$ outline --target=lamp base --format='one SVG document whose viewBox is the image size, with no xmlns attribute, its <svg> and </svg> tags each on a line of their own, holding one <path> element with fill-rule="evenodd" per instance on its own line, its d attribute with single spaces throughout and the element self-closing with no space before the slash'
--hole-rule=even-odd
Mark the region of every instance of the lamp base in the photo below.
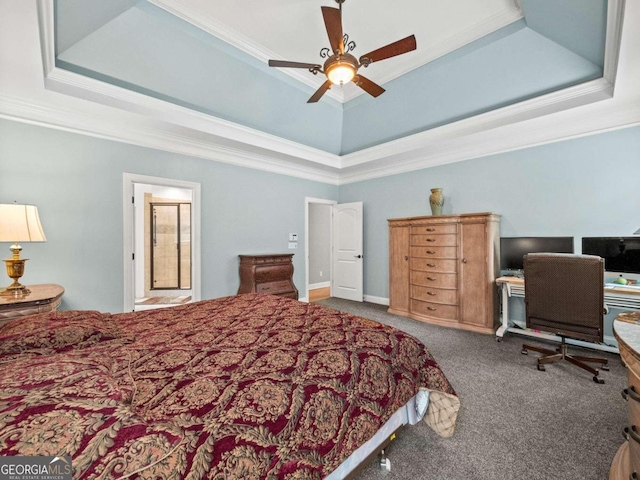
<svg viewBox="0 0 640 480">
<path fill-rule="evenodd" d="M 14 258 L 12 259 L 5 259 L 7 274 L 13 281 L 13 283 L 0 293 L 3 296 L 11 296 L 16 297 L 28 295 L 30 292 L 27 287 L 19 283 L 17 279 L 21 278 L 24 272 L 24 263 L 29 259 L 18 259 Z"/>
</svg>

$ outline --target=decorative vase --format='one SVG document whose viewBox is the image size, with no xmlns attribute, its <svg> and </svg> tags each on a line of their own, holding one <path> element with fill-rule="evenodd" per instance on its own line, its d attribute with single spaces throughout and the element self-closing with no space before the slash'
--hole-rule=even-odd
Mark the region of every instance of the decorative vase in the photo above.
<svg viewBox="0 0 640 480">
<path fill-rule="evenodd" d="M 441 188 L 434 188 L 430 190 L 432 192 L 429 198 L 431 210 L 433 215 L 442 215 L 442 210 L 444 203 L 444 196 L 442 192 L 444 190 Z"/>
</svg>

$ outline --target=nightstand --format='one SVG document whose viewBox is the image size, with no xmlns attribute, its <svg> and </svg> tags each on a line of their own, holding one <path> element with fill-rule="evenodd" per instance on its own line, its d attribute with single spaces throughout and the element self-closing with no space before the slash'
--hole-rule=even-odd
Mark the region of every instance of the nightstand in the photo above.
<svg viewBox="0 0 640 480">
<path fill-rule="evenodd" d="M 292 261 L 293 254 L 269 254 L 267 255 L 239 255 L 240 259 L 240 286 L 237 293 L 260 293 L 276 295 L 298 300 L 298 291 L 293 282 L 293 273 L 294 269 Z"/>
<path fill-rule="evenodd" d="M 52 311 L 57 309 L 60 304 L 64 289 L 62 286 L 54 284 L 42 284 L 38 285 L 29 285 L 30 294 L 23 296 L 0 296 L 0 326 L 8 321 L 17 317 Z"/>
</svg>

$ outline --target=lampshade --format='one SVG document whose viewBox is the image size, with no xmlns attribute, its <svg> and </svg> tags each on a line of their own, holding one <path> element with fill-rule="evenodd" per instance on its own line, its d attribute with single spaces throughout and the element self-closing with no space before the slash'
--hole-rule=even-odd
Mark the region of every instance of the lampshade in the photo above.
<svg viewBox="0 0 640 480">
<path fill-rule="evenodd" d="M 45 242 L 46 238 L 39 219 L 37 207 L 33 205 L 0 204 L 0 242 Z"/>
<path fill-rule="evenodd" d="M 24 296 L 30 293 L 29 289 L 18 282 L 24 273 L 26 259 L 20 257 L 21 247 L 19 242 L 44 242 L 46 239 L 39 219 L 37 207 L 32 205 L 0 204 L 0 242 L 12 242 L 10 249 L 13 258 L 4 260 L 8 276 L 13 279 L 13 283 L 0 293 L 3 296 Z"/>
</svg>

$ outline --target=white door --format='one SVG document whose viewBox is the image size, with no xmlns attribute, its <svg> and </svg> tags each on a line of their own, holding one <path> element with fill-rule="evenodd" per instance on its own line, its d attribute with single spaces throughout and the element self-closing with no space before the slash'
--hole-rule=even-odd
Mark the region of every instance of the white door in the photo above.
<svg viewBox="0 0 640 480">
<path fill-rule="evenodd" d="M 333 251 L 332 260 L 333 264 L 331 296 L 341 298 L 363 302 L 363 202 L 354 203 L 340 204 L 333 206 Z"/>
</svg>

